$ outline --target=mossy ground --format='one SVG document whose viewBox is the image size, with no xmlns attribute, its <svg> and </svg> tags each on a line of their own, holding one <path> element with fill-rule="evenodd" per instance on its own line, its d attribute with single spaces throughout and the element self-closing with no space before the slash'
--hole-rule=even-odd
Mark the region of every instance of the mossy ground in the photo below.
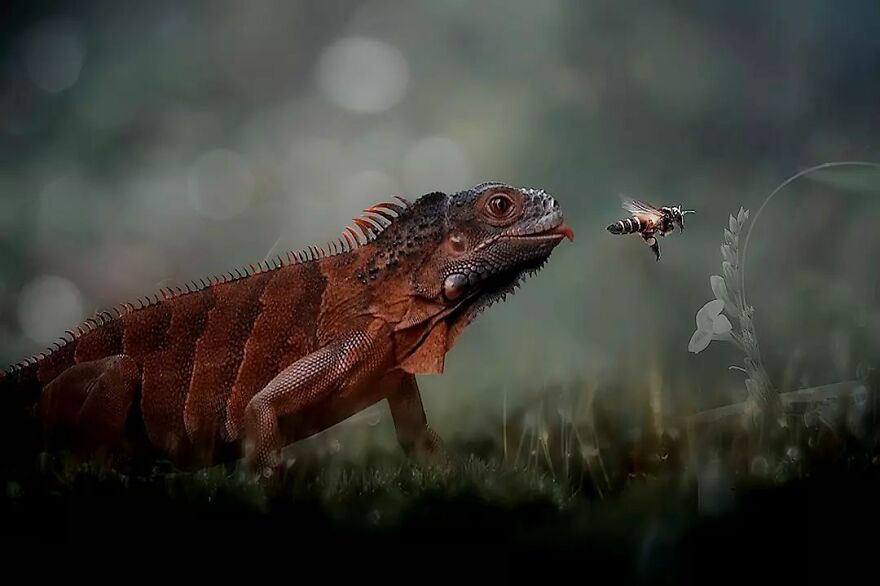
<svg viewBox="0 0 880 586">
<path fill-rule="evenodd" d="M 761 576 L 771 567 L 786 577 L 809 576 L 816 565 L 843 558 L 848 568 L 871 561 L 867 552 L 880 517 L 880 460 L 872 439 L 836 438 L 833 449 L 809 449 L 795 473 L 781 474 L 783 457 L 759 456 L 771 464 L 742 473 L 731 449 L 723 453 L 719 470 L 690 470 L 687 457 L 665 457 L 671 465 L 640 473 L 615 468 L 601 497 L 588 474 L 561 475 L 550 466 L 516 465 L 490 454 L 468 454 L 462 445 L 455 447 L 456 461 L 448 467 L 421 467 L 395 454 L 381 453 L 366 462 L 340 462 L 329 456 L 298 462 L 273 484 L 260 485 L 244 480 L 234 469 L 218 468 L 192 473 L 159 472 L 143 476 L 128 476 L 93 465 L 70 466 L 47 458 L 30 474 L 6 481 L 0 533 L 5 544 L 48 550 L 109 547 L 164 549 L 177 552 L 195 549 L 268 547 L 293 552 L 396 551 L 400 548 L 419 548 L 429 552 L 458 547 L 482 553 L 496 548 L 523 550 L 579 563 L 624 582 L 705 583 L 732 573 Z"/>
</svg>

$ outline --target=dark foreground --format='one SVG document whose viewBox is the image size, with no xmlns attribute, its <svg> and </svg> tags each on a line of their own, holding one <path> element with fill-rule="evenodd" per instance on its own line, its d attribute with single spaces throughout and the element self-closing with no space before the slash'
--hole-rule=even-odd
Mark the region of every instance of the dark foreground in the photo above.
<svg viewBox="0 0 880 586">
<path fill-rule="evenodd" d="M 877 564 L 880 520 L 880 464 L 864 458 L 813 471 L 810 476 L 785 482 L 733 485 L 723 498 L 701 495 L 693 483 L 659 477 L 634 481 L 617 494 L 601 499 L 568 494 L 547 477 L 472 460 L 453 470 L 423 470 L 404 464 L 375 468 L 341 468 L 315 477 L 292 477 L 272 488 L 260 489 L 215 471 L 196 475 L 159 475 L 138 480 L 95 470 L 45 474 L 7 482 L 0 510 L 2 549 L 47 552 L 54 548 L 108 552 L 118 547 L 128 551 L 172 552 L 225 549 L 232 541 L 239 556 L 250 547 L 284 551 L 301 559 L 304 554 L 420 548 L 428 554 L 444 548 L 463 548 L 478 556 L 493 549 L 523 549 L 561 561 L 575 561 L 584 578 L 606 575 L 620 582 L 671 583 L 711 583 L 737 577 L 762 580 L 772 573 L 784 579 L 813 584 L 820 570 L 830 571 L 844 581 Z M 534 568 L 541 557 L 528 557 Z M 435 558 L 419 556 L 423 564 Z"/>
</svg>

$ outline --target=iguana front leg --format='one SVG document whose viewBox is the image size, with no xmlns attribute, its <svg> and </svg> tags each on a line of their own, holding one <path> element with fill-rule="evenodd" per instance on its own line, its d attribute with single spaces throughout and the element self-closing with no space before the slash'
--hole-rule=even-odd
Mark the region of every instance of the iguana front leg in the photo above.
<svg viewBox="0 0 880 586">
<path fill-rule="evenodd" d="M 428 425 L 415 376 L 401 371 L 389 374 L 385 383 L 391 386 L 387 396 L 399 443 L 407 455 L 422 459 L 445 461 L 448 459 L 442 442 L 439 437 Z"/>
<path fill-rule="evenodd" d="M 322 401 L 343 395 L 355 395 L 358 390 L 371 382 L 375 383 L 375 377 L 387 363 L 390 350 L 387 344 L 375 343 L 376 335 L 361 331 L 354 331 L 335 343 L 330 344 L 295 362 L 279 374 L 249 401 L 244 414 L 244 443 L 245 461 L 266 476 L 280 464 L 280 452 L 285 443 L 279 428 L 279 418 L 298 414 Z"/>
</svg>

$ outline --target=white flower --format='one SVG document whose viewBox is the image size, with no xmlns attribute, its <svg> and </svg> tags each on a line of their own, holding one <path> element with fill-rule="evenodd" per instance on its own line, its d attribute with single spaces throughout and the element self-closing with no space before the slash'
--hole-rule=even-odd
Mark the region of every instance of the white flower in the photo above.
<svg viewBox="0 0 880 586">
<path fill-rule="evenodd" d="M 696 314 L 696 329 L 688 345 L 689 352 L 698 353 L 705 349 L 714 340 L 727 340 L 731 339 L 732 326 L 728 318 L 721 313 L 724 308 L 724 301 L 717 298 L 705 304 Z"/>
</svg>

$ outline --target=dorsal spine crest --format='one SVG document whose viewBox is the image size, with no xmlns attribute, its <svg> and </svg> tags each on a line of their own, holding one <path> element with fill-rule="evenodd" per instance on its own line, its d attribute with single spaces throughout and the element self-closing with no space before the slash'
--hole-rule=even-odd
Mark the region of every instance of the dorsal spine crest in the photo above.
<svg viewBox="0 0 880 586">
<path fill-rule="evenodd" d="M 243 279 L 253 275 L 277 270 L 290 265 L 307 263 L 329 257 L 348 253 L 372 242 L 386 229 L 412 210 L 412 204 L 403 197 L 395 196 L 396 202 L 380 202 L 364 210 L 361 216 L 352 220 L 357 228 L 347 226 L 339 239 L 328 242 L 324 247 L 308 246 L 297 251 L 290 250 L 284 255 L 280 255 L 271 262 L 267 260 L 234 269 L 228 273 L 201 278 L 187 282 L 183 287 L 163 287 L 151 296 L 138 297 L 134 302 L 123 302 L 87 318 L 73 330 L 69 329 L 45 351 L 29 357 L 5 369 L 6 373 L 13 373 L 42 361 L 88 333 L 112 321 L 120 319 L 127 315 L 179 297 Z"/>
</svg>

